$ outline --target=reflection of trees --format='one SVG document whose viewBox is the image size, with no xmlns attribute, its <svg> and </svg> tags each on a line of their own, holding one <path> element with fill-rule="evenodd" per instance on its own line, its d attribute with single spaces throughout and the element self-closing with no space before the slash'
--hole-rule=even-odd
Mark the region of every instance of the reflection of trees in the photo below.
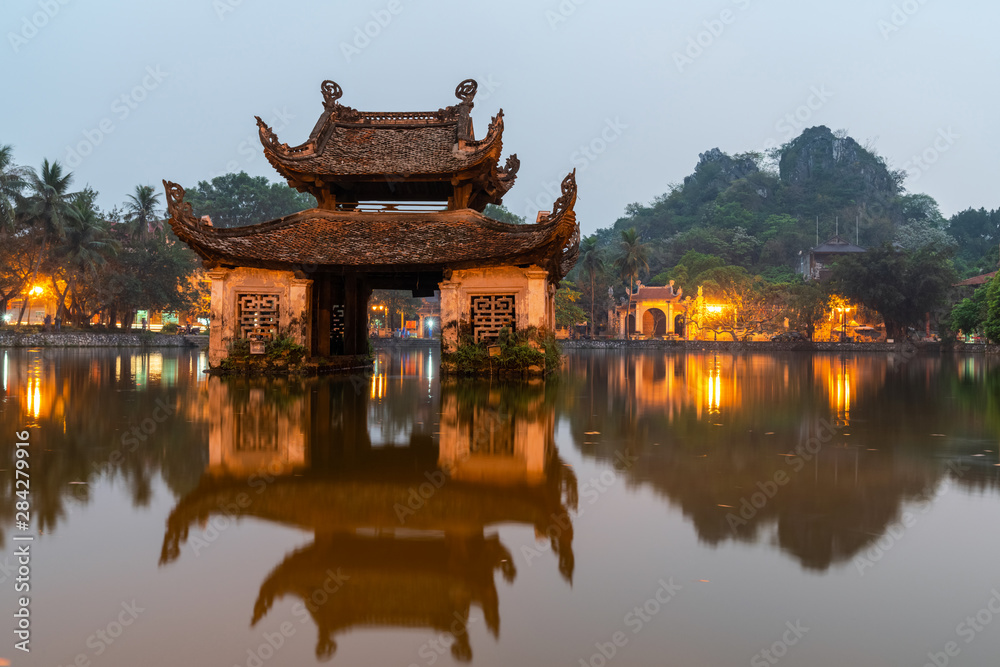
<svg viewBox="0 0 1000 667">
<path fill-rule="evenodd" d="M 929 435 L 944 430 L 953 444 L 989 437 L 995 445 L 1000 424 L 995 424 L 1000 387 L 996 374 L 964 379 L 958 388 L 947 385 L 961 377 L 950 360 L 939 358 L 903 361 L 876 356 L 797 355 L 625 354 L 609 353 L 571 355 L 560 409 L 570 421 L 575 439 L 584 454 L 611 462 L 617 452 L 627 451 L 639 457 L 627 474 L 631 483 L 650 485 L 680 507 L 706 543 L 718 544 L 727 540 L 758 541 L 772 539 L 807 568 L 821 570 L 849 559 L 882 535 L 887 526 L 898 519 L 905 503 L 929 494 L 943 481 L 948 461 L 960 458 L 969 465 L 957 476 L 961 485 L 999 487 L 995 457 L 971 457 L 983 444 L 951 445 L 959 449 L 940 459 L 941 440 Z M 816 456 L 797 460 L 786 455 L 825 429 L 834 424 L 833 435 Z M 790 479 L 759 507 L 740 507 L 782 472 Z M 995 369 L 996 362 L 978 362 Z"/>
<path fill-rule="evenodd" d="M 532 526 L 538 534 L 548 534 L 563 577 L 571 580 L 574 566 L 572 524 L 557 532 L 550 530 L 555 517 L 568 519 L 577 502 L 576 478 L 555 452 L 552 396 L 542 384 L 500 386 L 478 383 L 450 383 L 440 391 L 440 446 L 425 432 L 404 424 L 399 433 L 409 432 L 409 439 L 372 444 L 371 419 L 395 419 L 390 401 L 381 402 L 377 385 L 351 378 L 328 377 L 291 380 L 213 378 L 206 384 L 211 417 L 208 466 L 198 485 L 180 499 L 168 518 L 161 554 L 161 565 L 178 559 L 184 545 L 204 546 L 203 538 L 190 532 L 193 524 L 211 525 L 247 516 L 308 530 L 316 536 L 312 544 L 291 553 L 264 579 L 252 619 L 259 622 L 279 597 L 291 596 L 303 603 L 318 627 L 317 657 L 329 657 L 335 650 L 334 634 L 356 627 L 389 625 L 426 627 L 453 634 L 453 656 L 464 661 L 472 656 L 465 628 L 471 606 L 480 606 L 494 635 L 499 633 L 499 603 L 493 577 L 497 569 L 511 582 L 516 572 L 509 551 L 489 529 L 512 523 Z M 342 571 L 348 579 L 331 593 L 329 573 Z M 427 423 L 438 413 L 437 400 L 428 410 Z M 241 416 L 266 409 L 267 418 Z"/>
<path fill-rule="evenodd" d="M 6 362 L 5 393 L 0 423 L 7 434 L 29 427 L 31 434 L 30 474 L 33 528 L 51 533 L 66 516 L 68 504 L 89 502 L 88 488 L 102 473 L 125 483 L 136 506 L 149 504 L 154 476 L 160 474 L 170 488 L 179 493 L 194 486 L 206 462 L 202 443 L 206 433 L 197 402 L 182 402 L 178 396 L 197 394 L 197 352 L 183 351 L 145 352 L 83 349 L 45 350 L 12 349 L 0 351 Z M 13 519 L 14 476 L 3 475 L 0 481 L 0 510 L 6 522 Z M 0 441 L 0 456 L 11 461 L 13 444 L 9 437 Z M 161 424 L 150 421 L 164 405 L 175 411 Z M 141 429 L 145 419 L 147 428 L 156 427 L 152 434 L 127 435 L 135 426 Z"/>
</svg>

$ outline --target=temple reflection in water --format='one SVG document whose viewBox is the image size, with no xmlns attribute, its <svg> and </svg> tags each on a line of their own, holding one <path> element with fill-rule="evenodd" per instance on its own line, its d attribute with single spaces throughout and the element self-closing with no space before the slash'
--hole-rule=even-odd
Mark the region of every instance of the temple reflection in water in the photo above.
<svg viewBox="0 0 1000 667">
<path fill-rule="evenodd" d="M 491 634 L 500 635 L 499 597 L 494 578 L 498 571 L 509 584 L 517 577 L 513 556 L 492 528 L 501 524 L 524 524 L 543 536 L 555 517 L 569 517 L 576 506 L 577 485 L 572 470 L 559 459 L 554 442 L 554 409 L 543 384 L 501 387 L 453 382 L 440 386 L 439 437 L 428 436 L 429 428 L 411 430 L 407 441 L 373 443 L 369 426 L 374 411 L 378 422 L 392 421 L 391 406 L 378 404 L 379 387 L 391 380 L 378 372 L 366 384 L 354 379 L 275 380 L 210 378 L 205 389 L 211 415 L 208 465 L 198 487 L 180 499 L 169 518 L 160 563 L 175 561 L 190 538 L 196 551 L 198 537 L 188 535 L 193 524 L 207 525 L 214 518 L 254 517 L 313 532 L 313 543 L 289 553 L 263 580 L 251 619 L 254 625 L 264 618 L 276 600 L 289 596 L 302 605 L 294 608 L 310 615 L 318 630 L 316 656 L 323 660 L 335 654 L 335 635 L 363 626 L 424 628 L 452 635 L 451 652 L 456 659 L 467 660 L 473 655 L 467 631 L 471 607 L 479 607 Z M 574 566 L 572 526 L 550 536 L 561 576 L 570 581 Z M 388 431 L 376 426 L 378 439 Z M 439 416 L 425 411 L 425 419 Z"/>
<path fill-rule="evenodd" d="M 716 353 L 672 354 L 626 354 L 613 353 L 574 356 L 569 362 L 569 382 L 584 392 L 587 409 L 580 409 L 579 400 L 560 402 L 561 416 L 571 421 L 574 439 L 584 455 L 611 463 L 626 444 L 636 461 L 627 471 L 632 481 L 650 486 L 682 509 L 705 544 L 718 545 L 729 541 L 773 543 L 811 570 L 821 571 L 844 563 L 875 542 L 900 517 L 906 504 L 929 498 L 951 478 L 963 486 L 999 485 L 994 455 L 956 451 L 961 467 L 929 455 L 934 444 L 933 416 L 940 413 L 932 385 L 920 381 L 934 376 L 926 368 L 942 362 L 930 360 L 908 366 L 878 355 L 777 355 Z"/>
<path fill-rule="evenodd" d="M 781 609 L 834 619 L 853 617 L 861 627 L 894 615 L 920 635 L 934 630 L 919 599 L 907 596 L 933 578 L 951 596 L 954 582 L 941 580 L 940 563 L 959 552 L 964 560 L 948 576 L 964 577 L 973 603 L 979 603 L 976 573 L 987 572 L 1000 482 L 1000 359 L 946 355 L 909 359 L 891 356 L 572 351 L 558 376 L 540 384 L 447 383 L 438 377 L 433 352 L 381 352 L 372 377 L 220 381 L 203 375 L 200 355 L 187 351 L 57 350 L 3 350 L 0 414 L 8 432 L 32 428 L 32 513 L 54 566 L 81 575 L 56 592 L 67 608 L 113 608 L 140 589 L 165 622 L 141 625 L 166 642 L 193 636 L 184 664 L 224 664 L 290 618 L 303 632 L 281 655 L 282 665 L 333 657 L 346 664 L 424 664 L 415 644 L 436 641 L 439 655 L 491 664 L 515 664 L 530 636 L 545 665 L 565 661 L 565 645 L 587 652 L 606 627 L 592 612 L 631 608 L 666 571 L 713 581 L 687 590 L 716 590 L 716 602 L 700 608 L 695 594 L 664 628 L 637 663 L 650 664 L 678 645 L 697 651 L 711 644 L 718 626 L 739 634 L 760 612 L 757 597 L 733 586 L 751 585 L 779 596 Z M 922 541 L 906 538 L 879 564 L 878 577 L 899 583 L 880 592 L 858 581 L 854 563 L 894 537 L 906 512 L 922 517 L 920 527 L 969 525 Z M 68 664 L 93 626 L 93 616 L 67 617 L 43 663 Z M 0 540 L 14 533 L 15 488 L 0 487 Z M 148 657 L 120 652 L 109 664 L 148 664 Z M 697 664 L 735 664 L 724 650 Z M 594 478 L 615 480 L 594 498 Z M 188 613 L 192 597 L 205 603 L 197 618 Z M 79 557 L 88 548 L 119 560 Z M 159 572 L 147 538 L 162 549 Z M 865 640 L 860 631 L 844 633 L 844 643 Z M 0 443 L 0 456 L 13 459 L 10 441 Z M 126 652 L 135 634 L 113 647 Z M 502 613 L 505 641 L 488 641 L 499 634 Z M 859 607 L 857 589 L 870 594 Z M 885 639 L 887 656 L 898 642 Z"/>
</svg>

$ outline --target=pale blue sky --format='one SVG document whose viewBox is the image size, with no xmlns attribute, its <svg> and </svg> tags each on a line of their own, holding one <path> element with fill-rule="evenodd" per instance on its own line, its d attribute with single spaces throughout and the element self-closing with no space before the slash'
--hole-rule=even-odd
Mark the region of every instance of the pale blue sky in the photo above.
<svg viewBox="0 0 1000 667">
<path fill-rule="evenodd" d="M 452 104 L 455 84 L 469 76 L 481 81 L 474 116 L 479 134 L 499 107 L 505 109 L 505 155 L 516 151 L 522 163 L 517 183 L 504 204 L 531 219 L 555 199 L 555 184 L 575 165 L 578 169 L 578 216 L 585 234 L 614 222 L 630 201 L 648 202 L 692 171 L 700 153 L 716 146 L 731 154 L 788 140 L 794 129 L 819 124 L 845 129 L 860 142 L 870 141 L 893 167 L 909 169 L 908 189 L 935 196 L 946 215 L 968 207 L 1000 207 L 994 185 L 1000 130 L 995 76 L 1000 62 L 1000 5 L 983 1 L 845 0 L 836 3 L 795 0 L 714 0 L 709 2 L 574 0 L 483 2 L 384 0 L 341 2 L 237 0 L 178 0 L 156 4 L 108 0 L 5 0 L 0 9 L 2 90 L 0 143 L 14 144 L 17 162 L 37 167 L 43 157 L 72 163 L 79 187 L 87 183 L 99 190 L 104 208 L 121 202 L 137 183 L 159 185 L 162 178 L 190 185 L 232 169 L 278 178 L 261 155 L 253 115 L 262 115 L 288 144 L 302 143 L 321 111 L 320 81 L 334 78 L 344 89 L 343 103 L 365 110 L 427 110 Z M 375 35 L 367 44 L 356 36 L 366 28 Z M 916 164 L 911 157 L 923 154 L 933 164 Z"/>
</svg>

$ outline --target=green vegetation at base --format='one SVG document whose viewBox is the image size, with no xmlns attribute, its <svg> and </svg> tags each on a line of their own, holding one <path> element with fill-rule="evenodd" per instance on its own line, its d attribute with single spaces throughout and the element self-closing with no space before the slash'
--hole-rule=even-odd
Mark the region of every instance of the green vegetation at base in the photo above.
<svg viewBox="0 0 1000 667">
<path fill-rule="evenodd" d="M 462 335 L 458 349 L 454 353 L 442 353 L 442 371 L 463 375 L 542 375 L 558 369 L 561 362 L 561 351 L 555 339 L 551 334 L 543 335 L 535 327 L 522 331 L 502 330 L 496 343 L 475 343 L 470 335 Z M 495 357 L 490 355 L 490 346 L 499 347 L 499 354 Z"/>
<path fill-rule="evenodd" d="M 307 355 L 308 351 L 305 347 L 295 342 L 290 336 L 283 334 L 265 343 L 264 354 L 250 354 L 250 340 L 242 339 L 232 341 L 227 347 L 227 357 L 220 362 L 219 368 L 223 373 L 251 375 L 255 374 L 282 373 L 296 370 Z"/>
<path fill-rule="evenodd" d="M 370 367 L 374 359 L 374 350 L 369 341 L 367 354 L 359 355 L 344 355 L 318 358 L 309 356 L 307 348 L 296 342 L 287 332 L 283 332 L 274 339 L 265 343 L 264 354 L 250 354 L 250 340 L 243 339 L 231 341 L 227 347 L 227 357 L 220 362 L 219 366 L 212 369 L 212 374 L 249 376 L 266 375 L 311 375 L 359 370 Z"/>
</svg>

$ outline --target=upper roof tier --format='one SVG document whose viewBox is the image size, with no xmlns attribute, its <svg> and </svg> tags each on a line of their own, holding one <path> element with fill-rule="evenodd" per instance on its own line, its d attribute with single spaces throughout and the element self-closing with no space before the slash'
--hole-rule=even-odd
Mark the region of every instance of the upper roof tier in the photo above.
<svg viewBox="0 0 1000 667">
<path fill-rule="evenodd" d="M 484 138 L 475 140 L 470 114 L 478 84 L 471 78 L 459 84 L 454 92 L 460 103 L 436 111 L 420 112 L 363 112 L 341 104 L 342 88 L 329 79 L 321 84 L 324 110 L 305 143 L 293 148 L 281 142 L 273 130 L 257 116 L 260 138 L 267 159 L 296 189 L 314 193 L 321 208 L 331 209 L 348 207 L 360 201 L 448 201 L 449 209 L 470 208 L 481 210 L 489 203 L 498 204 L 514 182 L 519 165 L 516 155 L 510 156 L 502 168 L 498 167 L 502 149 L 503 115 L 502 109 L 492 120 Z"/>
</svg>

